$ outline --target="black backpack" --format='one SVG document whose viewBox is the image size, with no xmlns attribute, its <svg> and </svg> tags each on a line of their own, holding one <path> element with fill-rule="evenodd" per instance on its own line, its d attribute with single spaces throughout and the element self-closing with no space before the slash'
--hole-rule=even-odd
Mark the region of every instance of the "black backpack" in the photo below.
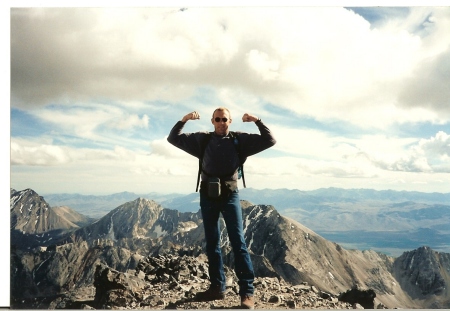
<svg viewBox="0 0 450 311">
<path fill-rule="evenodd" d="M 246 159 L 242 159 L 239 150 L 239 144 L 238 133 L 230 131 L 229 134 L 232 139 L 234 139 L 233 144 L 235 147 L 235 149 L 239 159 L 238 176 L 239 180 L 242 176 L 243 185 L 245 189 L 246 187 L 244 173 L 243 165 Z M 205 151 L 206 148 L 210 140 L 211 136 L 214 132 L 209 132 L 203 140 L 202 142 L 201 149 L 201 154 L 199 158 L 199 165 L 197 183 L 196 192 L 198 192 L 199 182 L 200 184 L 200 178 L 202 170 L 202 164 Z"/>
</svg>

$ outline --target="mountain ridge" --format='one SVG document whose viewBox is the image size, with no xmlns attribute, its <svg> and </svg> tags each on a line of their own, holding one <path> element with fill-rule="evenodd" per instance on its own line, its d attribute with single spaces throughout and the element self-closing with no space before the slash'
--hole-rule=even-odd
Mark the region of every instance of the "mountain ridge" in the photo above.
<svg viewBox="0 0 450 311">
<path fill-rule="evenodd" d="M 69 231 L 67 236 L 56 241 L 45 249 L 36 252 L 23 249 L 12 253 L 13 261 L 12 280 L 23 280 L 19 288 L 13 287 L 19 301 L 25 295 L 36 297 L 36 292 L 47 297 L 51 293 L 56 294 L 74 287 L 83 288 L 94 282 L 95 268 L 98 264 L 104 264 L 121 271 L 132 269 L 148 254 L 182 253 L 194 256 L 202 256 L 204 245 L 202 222 L 199 212 L 185 212 L 164 208 L 155 201 L 142 198 L 138 198 L 117 207 L 95 222 L 84 227 Z M 425 307 L 430 293 L 420 296 L 406 286 L 413 288 L 413 280 L 408 277 L 408 265 L 395 265 L 396 260 L 392 257 L 372 251 L 347 250 L 338 244 L 327 240 L 307 227 L 290 218 L 283 215 L 272 205 L 254 204 L 247 201 L 242 202 L 245 237 L 255 268 L 255 273 L 261 276 L 279 277 L 294 285 L 307 282 L 325 291 L 336 294 L 344 291 L 356 285 L 362 288 L 372 288 L 377 291 L 377 299 L 389 307 Z M 228 241 L 226 229 L 222 229 L 222 234 L 224 261 L 229 267 L 233 268 L 233 255 Z M 450 264 L 445 261 L 439 261 L 437 266 L 427 272 L 429 277 L 438 273 L 447 285 L 450 281 L 445 273 Z M 37 206 L 34 202 L 26 201 L 22 202 L 14 196 L 12 211 L 25 203 Z M 439 303 L 445 304 L 448 295 L 444 290 L 439 297 Z M 420 303 L 414 299 L 421 298 Z"/>
<path fill-rule="evenodd" d="M 424 245 L 428 245 L 434 249 L 444 252 L 450 252 L 450 193 L 435 193 L 364 189 L 345 189 L 329 187 L 308 191 L 303 191 L 295 189 L 268 189 L 260 190 L 249 188 L 240 189 L 240 197 L 255 204 L 274 205 L 283 214 L 305 225 L 326 238 L 339 243 L 347 248 L 366 249 L 373 249 L 398 257 L 405 251 Z M 166 195 L 157 199 L 142 196 L 156 201 L 164 207 L 182 212 L 197 212 L 199 208 L 199 197 L 197 192 L 186 195 Z M 100 197 L 91 202 L 87 197 L 81 203 L 85 205 L 84 210 L 91 213 L 95 211 L 97 216 L 103 216 L 112 209 L 121 204 L 111 205 L 111 201 L 103 201 Z M 71 199 L 67 196 L 65 200 L 59 201 L 48 200 L 53 205 L 67 205 L 78 211 L 75 199 Z M 126 192 L 134 199 L 139 195 Z M 101 203 L 102 207 L 96 207 Z"/>
</svg>

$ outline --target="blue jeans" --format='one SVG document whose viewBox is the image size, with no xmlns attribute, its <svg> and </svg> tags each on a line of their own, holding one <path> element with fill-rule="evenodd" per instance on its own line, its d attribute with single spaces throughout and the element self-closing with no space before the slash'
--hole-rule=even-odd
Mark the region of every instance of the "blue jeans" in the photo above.
<svg viewBox="0 0 450 311">
<path fill-rule="evenodd" d="M 202 214 L 205 233 L 206 245 L 206 252 L 209 263 L 209 273 L 211 286 L 218 287 L 224 292 L 226 288 L 225 283 L 226 281 L 224 272 L 222 255 L 220 244 L 220 229 L 219 216 L 221 212 L 225 222 L 228 234 L 235 258 L 235 272 L 238 278 L 238 282 L 240 289 L 238 294 L 252 296 L 254 291 L 253 283 L 254 279 L 254 272 L 251 260 L 247 248 L 244 237 L 243 227 L 242 210 L 237 189 L 227 197 L 216 199 L 211 199 L 205 194 L 200 191 L 200 205 Z"/>
</svg>

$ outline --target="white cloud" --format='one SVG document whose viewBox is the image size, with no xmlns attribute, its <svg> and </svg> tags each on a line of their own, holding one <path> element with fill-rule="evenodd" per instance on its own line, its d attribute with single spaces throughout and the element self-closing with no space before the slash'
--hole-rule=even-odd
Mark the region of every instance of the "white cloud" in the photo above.
<svg viewBox="0 0 450 311">
<path fill-rule="evenodd" d="M 10 147 L 11 156 L 10 157 L 12 166 L 13 165 L 46 166 L 66 164 L 72 161 L 72 159 L 68 148 L 62 147 L 46 144 L 42 144 L 30 143 L 25 145 L 20 141 L 12 140 Z"/>
<path fill-rule="evenodd" d="M 119 118 L 115 118 L 107 125 L 113 128 L 122 129 L 120 130 L 126 129 L 130 129 L 135 127 L 144 128 L 148 128 L 149 117 L 147 115 L 143 115 L 141 119 L 138 115 L 130 115 L 126 116 L 123 116 Z"/>
<path fill-rule="evenodd" d="M 172 8 L 146 9 L 82 9 L 13 9 L 12 14 L 12 82 L 13 104 L 26 106 L 66 97 L 74 99 L 101 97 L 127 101 L 152 100 L 160 99 L 181 101 L 193 96 L 197 87 L 237 88 L 280 106 L 320 119 L 337 118 L 361 125 L 380 127 L 393 122 L 398 116 L 407 121 L 416 121 L 419 114 L 410 114 L 410 107 L 418 107 L 431 111 L 420 115 L 422 119 L 436 121 L 444 117 L 433 112 L 448 108 L 445 95 L 448 90 L 444 81 L 425 91 L 433 91 L 434 97 L 413 96 L 422 92 L 417 88 L 423 79 L 413 71 L 420 67 L 424 59 L 446 55 L 450 38 L 448 32 L 449 8 L 411 8 L 410 16 L 373 28 L 363 18 L 344 8 L 332 7 L 281 8 L 191 8 L 183 11 Z M 441 57 L 433 68 L 434 77 L 445 58 Z M 421 99 L 428 98 L 433 104 L 422 103 Z M 429 20 L 420 19 L 432 13 Z M 385 115 L 386 110 L 393 112 L 390 116 Z M 398 97 L 403 105 L 398 105 Z"/>
<path fill-rule="evenodd" d="M 325 187 L 362 188 L 404 190 L 406 186 L 409 191 L 435 191 L 448 192 L 449 174 L 436 173 L 432 172 L 402 171 L 387 170 L 375 165 L 364 156 L 359 155 L 345 161 L 326 161 L 319 159 L 309 159 L 294 157 L 266 158 L 254 157 L 249 158 L 245 165 L 246 181 L 247 187 L 260 189 L 269 188 L 274 189 L 283 188 L 309 190 Z"/>
<path fill-rule="evenodd" d="M 397 129 L 404 123 L 426 122 L 448 125 L 450 113 L 448 71 L 450 9 L 446 7 L 412 7 L 408 15 L 391 17 L 372 25 L 357 14 L 340 7 L 256 8 L 191 8 L 183 10 L 167 8 L 75 9 L 12 9 L 11 17 L 11 107 L 29 111 L 23 115 L 36 117 L 48 126 L 27 134 L 29 138 L 45 131 L 44 136 L 22 140 L 13 136 L 11 144 L 11 161 L 14 181 L 37 183 L 44 180 L 58 188 L 67 182 L 88 190 L 108 178 L 109 189 L 125 190 L 124 185 L 193 191 L 197 172 L 197 160 L 167 142 L 165 137 L 173 124 L 192 109 L 200 112 L 202 120 L 186 126 L 185 131 L 211 130 L 210 117 L 215 106 L 224 105 L 232 110 L 233 121 L 232 130 L 255 132 L 254 125 L 239 122 L 243 112 L 253 113 L 262 118 L 274 132 L 278 142 L 273 153 L 252 157 L 245 166 L 249 186 L 311 188 L 331 186 L 386 188 L 391 185 L 400 189 L 420 185 L 429 190 L 445 189 L 445 183 L 449 181 L 449 131 L 442 131 L 427 139 L 398 137 L 388 133 L 390 127 Z M 359 134 L 356 130 L 350 135 L 329 132 L 333 122 L 353 128 L 378 130 L 377 134 Z M 294 123 L 296 114 L 303 120 L 313 120 L 317 130 L 306 129 L 307 125 Z M 20 171 L 29 165 L 35 166 L 28 176 Z M 21 130 L 21 134 L 36 125 L 27 123 Z M 15 126 L 13 135 L 20 135 Z M 323 124 L 329 131 L 320 130 Z"/>
<path fill-rule="evenodd" d="M 187 155 L 181 158 L 169 158 L 155 154 L 149 154 L 144 151 L 135 151 L 116 145 L 112 150 L 100 149 L 78 148 L 55 146 L 51 142 L 43 143 L 36 143 L 32 141 L 21 139 L 13 139 L 11 145 L 11 172 L 14 177 L 11 186 L 21 189 L 32 188 L 37 191 L 52 192 L 68 192 L 81 191 L 87 193 L 110 193 L 114 191 L 133 191 L 141 193 L 154 190 L 165 193 L 171 188 L 170 192 L 188 191 L 186 187 L 171 187 L 183 179 L 187 182 L 192 181 L 191 192 L 195 189 L 195 183 L 197 168 L 197 163 L 196 159 Z M 30 171 L 29 166 L 35 167 Z"/>
<path fill-rule="evenodd" d="M 279 71 L 280 60 L 276 59 L 270 59 L 269 55 L 263 52 L 256 50 L 252 50 L 247 53 L 247 61 L 250 68 L 256 72 L 260 76 L 262 80 L 276 80 L 279 76 L 278 69 Z"/>
<path fill-rule="evenodd" d="M 441 130 L 433 138 L 417 140 L 408 148 L 403 144 L 404 151 L 397 152 L 389 157 L 380 157 L 380 154 L 366 154 L 367 158 L 375 165 L 385 170 L 397 171 L 414 172 L 450 173 L 450 136 Z"/>
<path fill-rule="evenodd" d="M 435 136 L 428 139 L 422 139 L 419 143 L 420 148 L 426 153 L 430 154 L 432 156 L 440 158 L 444 161 L 450 157 L 450 135 L 440 130 Z"/>
<path fill-rule="evenodd" d="M 368 177 L 383 174 L 377 168 L 390 171 L 421 172 L 437 173 L 441 172 L 450 173 L 450 136 L 442 131 L 429 139 L 404 138 L 382 135 L 363 135 L 352 138 L 308 129 L 302 130 L 274 127 L 273 131 L 277 134 L 277 144 L 274 148 L 290 155 L 295 158 L 294 162 L 286 160 L 280 161 L 286 165 L 281 171 L 287 174 L 294 175 L 300 173 L 292 168 L 296 167 L 301 168 L 303 172 L 314 174 L 326 174 L 337 177 L 350 177 L 354 176 L 361 177 Z"/>
<path fill-rule="evenodd" d="M 112 105 L 93 103 L 89 104 L 85 103 L 78 103 L 72 106 L 68 105 L 55 107 L 53 106 L 38 108 L 31 111 L 31 113 L 45 123 L 51 124 L 53 128 L 53 136 L 61 133 L 81 139 L 94 141 L 100 143 L 112 145 L 119 144 L 129 145 L 133 140 L 128 136 L 136 129 L 148 129 L 149 121 L 149 117 L 145 114 L 141 116 L 127 112 L 126 107 L 123 108 Z"/>
<path fill-rule="evenodd" d="M 426 158 L 422 157 L 419 157 L 415 155 L 403 157 L 393 162 L 385 162 L 381 160 L 371 159 L 372 163 L 382 169 L 387 170 L 394 171 L 417 172 L 431 172 L 432 170 L 428 163 Z"/>
<path fill-rule="evenodd" d="M 94 104 L 90 107 L 85 106 L 63 107 L 58 108 L 54 107 L 39 109 L 32 112 L 43 121 L 56 125 L 67 133 L 74 134 L 80 137 L 90 139 L 96 139 L 95 129 L 102 124 L 107 123 L 116 116 L 120 114 L 119 110 L 112 107 L 105 109 L 100 109 Z"/>
<path fill-rule="evenodd" d="M 62 154 L 70 155 L 70 162 L 61 160 L 59 147 L 46 143 L 39 149 L 48 151 L 47 159 L 52 159 L 51 166 L 42 166 L 44 162 L 26 162 L 26 159 L 32 159 L 42 153 L 34 153 L 40 145 L 32 149 L 33 143 L 20 141 L 16 144 L 15 139 L 11 150 L 28 150 L 28 158 L 17 152 L 12 152 L 12 158 L 17 162 L 11 168 L 14 179 L 13 187 L 22 188 L 31 187 L 37 190 L 44 188 L 47 193 L 74 191 L 73 189 L 87 193 L 111 193 L 115 191 L 133 191 L 142 193 L 152 191 L 185 193 L 194 191 L 197 172 L 197 159 L 169 145 L 168 155 L 162 152 L 157 153 L 137 152 L 118 146 L 111 150 L 63 148 Z M 355 153 L 365 145 L 354 141 L 352 144 L 344 143 L 333 147 L 334 141 L 330 140 L 328 150 L 322 146 L 317 150 L 323 150 L 336 155 L 323 158 L 318 154 L 309 156 L 267 157 L 260 155 L 250 157 L 245 165 L 247 187 L 258 188 L 297 188 L 305 190 L 332 186 L 349 188 L 402 189 L 407 185 L 409 190 L 428 191 L 444 191 L 450 182 L 449 175 L 430 171 L 420 172 L 410 169 L 395 170 L 375 165 L 373 161 L 361 153 Z M 398 147 L 399 153 L 388 164 L 408 155 L 413 148 L 400 152 L 402 148 Z M 35 169 L 24 174 L 20 167 L 36 164 Z M 432 149 L 429 144 L 434 140 L 430 139 L 423 145 L 426 150 Z M 379 153 L 387 145 L 396 145 L 392 138 L 385 146 L 380 146 Z M 444 142 L 446 137 L 437 135 L 439 141 Z M 155 145 L 164 145 L 163 139 Z M 175 157 L 171 152 L 173 151 L 180 152 Z M 372 142 L 376 142 L 379 138 L 372 138 Z M 369 144 L 367 136 L 364 143 Z M 396 142 L 404 144 L 401 139 Z M 420 146 L 418 142 L 412 146 Z M 435 154 L 442 154 L 441 150 Z"/>
<path fill-rule="evenodd" d="M 167 141 L 167 135 L 164 139 L 154 140 L 150 143 L 151 154 L 154 155 L 161 156 L 167 158 L 186 158 L 190 157 L 194 158 L 186 153 L 180 149 L 174 146 Z"/>
<path fill-rule="evenodd" d="M 120 160 L 130 161 L 134 161 L 136 159 L 136 155 L 135 152 L 132 151 L 120 146 L 115 146 L 114 151 Z"/>
<path fill-rule="evenodd" d="M 34 166 L 63 166 L 67 164 L 93 163 L 102 162 L 107 165 L 111 165 L 111 162 L 118 162 L 127 163 L 135 161 L 138 156 L 143 152 L 139 151 L 133 151 L 120 146 L 114 146 L 112 150 L 105 149 L 83 148 L 76 148 L 72 147 L 55 145 L 52 141 L 46 141 L 42 142 L 25 139 L 20 139 L 12 138 L 10 147 L 11 153 L 11 165 Z"/>
<path fill-rule="evenodd" d="M 277 143 L 273 148 L 297 157 L 316 159 L 321 159 L 327 161 L 347 161 L 347 158 L 357 156 L 362 153 L 370 155 L 371 158 L 390 160 L 397 159 L 403 155 L 408 145 L 413 143 L 417 140 L 413 138 L 401 138 L 384 134 L 355 134 L 349 137 L 335 133 L 328 133 L 323 131 L 308 129 L 295 129 L 284 127 L 270 126 L 271 130 L 275 133 Z"/>
<path fill-rule="evenodd" d="M 448 118 L 450 117 L 450 104 L 449 100 L 450 96 L 450 47 L 447 51 L 437 56 L 426 60 L 418 65 L 413 75 L 406 80 L 399 94 L 399 99 L 402 105 L 409 107 L 425 107 L 442 115 Z"/>
</svg>

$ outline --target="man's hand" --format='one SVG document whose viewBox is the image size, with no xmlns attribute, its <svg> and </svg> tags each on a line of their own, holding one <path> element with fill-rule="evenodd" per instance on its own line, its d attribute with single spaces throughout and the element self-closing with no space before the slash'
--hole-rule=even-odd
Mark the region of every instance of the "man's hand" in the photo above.
<svg viewBox="0 0 450 311">
<path fill-rule="evenodd" d="M 259 118 L 257 116 L 251 115 L 247 113 L 245 113 L 242 118 L 242 121 L 245 122 L 255 122 L 259 120 Z"/>
<path fill-rule="evenodd" d="M 189 120 L 195 120 L 200 119 L 200 116 L 198 112 L 194 111 L 195 112 L 192 112 L 184 116 L 181 121 L 183 122 L 187 122 Z"/>
</svg>

